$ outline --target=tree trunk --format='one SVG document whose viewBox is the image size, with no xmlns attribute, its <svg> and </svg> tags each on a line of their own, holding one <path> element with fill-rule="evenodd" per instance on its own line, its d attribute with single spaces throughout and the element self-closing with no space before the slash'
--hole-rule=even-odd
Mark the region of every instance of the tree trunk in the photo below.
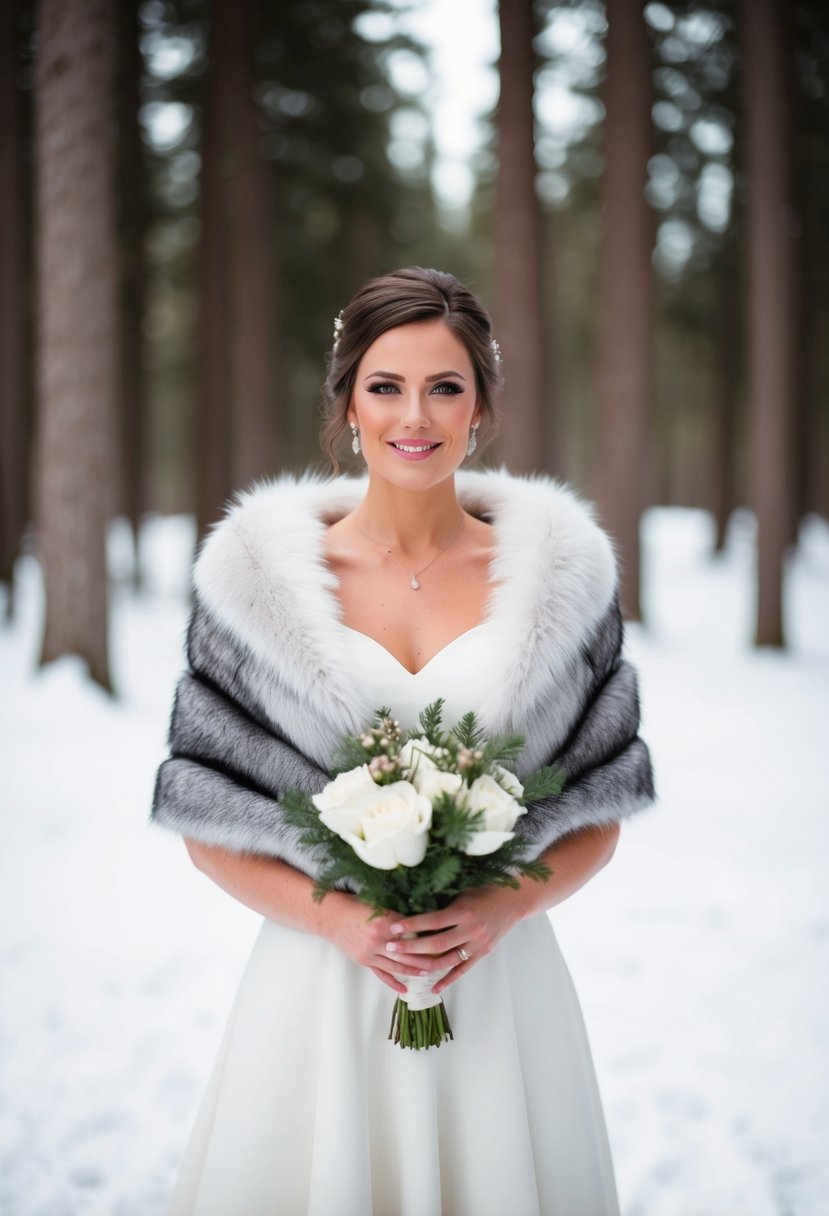
<svg viewBox="0 0 829 1216">
<path fill-rule="evenodd" d="M 26 522 L 28 499 L 28 448 L 26 419 L 27 299 L 24 258 L 24 172 L 21 94 L 18 85 L 18 67 L 19 0 L 3 6 L 0 40 L 0 235 L 0 582 L 8 585 L 4 611 L 8 620 L 13 616 L 14 567 Z"/>
<path fill-rule="evenodd" d="M 38 428 L 36 478 L 38 541 L 45 573 L 46 617 L 41 664 L 71 652 L 86 660 L 92 680 L 111 691 L 108 657 L 105 529 L 114 509 L 117 279 L 113 158 L 113 68 L 115 56 L 114 10 L 107 0 L 42 0 L 39 10 L 36 74 L 37 346 Z"/>
<path fill-rule="evenodd" d="M 140 584 L 138 541 L 141 516 L 146 508 L 146 410 L 143 341 L 143 326 L 146 282 L 144 252 L 146 218 L 144 152 L 138 117 L 141 100 L 141 62 L 137 6 L 130 0 L 121 0 L 119 7 L 120 76 L 118 95 L 119 132 L 120 263 L 121 277 L 120 348 L 120 444 L 123 475 L 120 505 L 132 525 L 134 553 L 133 576 L 136 587 Z"/>
<path fill-rule="evenodd" d="M 740 379 L 739 346 L 739 331 L 740 303 L 739 282 L 731 244 L 725 252 L 720 285 L 717 334 L 717 348 L 719 371 L 713 403 L 710 462 L 712 507 L 716 526 L 715 551 L 722 552 L 725 548 L 728 520 L 736 504 L 736 477 L 735 462 L 737 435 L 738 398 Z"/>
<path fill-rule="evenodd" d="M 494 231 L 495 259 L 494 292 L 494 330 L 503 352 L 505 415 L 497 443 L 499 457 L 516 473 L 544 470 L 547 464 L 547 417 L 553 405 L 544 376 L 545 333 L 542 284 L 543 264 L 543 224 L 535 185 L 536 173 L 533 100 L 535 64 L 533 46 L 535 27 L 532 0 L 499 0 L 501 50 L 499 62 L 500 96 L 497 112 L 498 173 L 496 183 Z"/>
<path fill-rule="evenodd" d="M 621 595 L 623 610 L 630 619 L 641 619 L 639 525 L 651 471 L 649 428 L 652 400 L 653 367 L 652 272 L 653 220 L 645 194 L 652 135 L 651 120 L 652 89 L 649 44 L 641 0 L 608 0 L 607 62 L 605 95 L 604 154 L 598 349 L 599 434 L 597 495 L 605 521 L 618 542 L 621 564 Z"/>
<path fill-rule="evenodd" d="M 231 395 L 234 423 L 232 471 L 233 488 L 243 488 L 257 478 L 273 473 L 276 460 L 276 407 L 274 387 L 276 324 L 275 270 L 273 245 L 274 211 L 270 195 L 270 168 L 261 155 L 259 114 L 255 99 L 254 57 L 257 38 L 258 6 L 255 0 L 214 0 L 214 18 L 221 26 L 224 46 L 227 189 L 230 247 Z"/>
<path fill-rule="evenodd" d="M 793 446 L 792 423 L 796 382 L 793 314 L 795 305 L 792 229 L 796 217 L 792 205 L 792 185 L 789 159 L 790 111 L 786 87 L 784 57 L 789 46 L 781 0 L 741 0 L 747 142 L 748 252 L 748 375 L 752 438 L 753 498 L 758 522 L 758 563 L 756 645 L 784 646 L 782 591 L 785 552 L 792 530 L 793 496 Z"/>
<path fill-rule="evenodd" d="M 201 227 L 198 276 L 199 306 L 199 338 L 197 451 L 197 536 L 204 536 L 210 524 L 217 519 L 230 493 L 229 445 L 230 435 L 228 399 L 230 390 L 229 350 L 226 278 L 227 250 L 226 218 L 223 195 L 222 137 L 221 130 L 226 82 L 223 66 L 222 28 L 216 18 L 221 9 L 221 3 L 214 9 L 210 35 L 201 143 L 200 210 Z"/>
</svg>

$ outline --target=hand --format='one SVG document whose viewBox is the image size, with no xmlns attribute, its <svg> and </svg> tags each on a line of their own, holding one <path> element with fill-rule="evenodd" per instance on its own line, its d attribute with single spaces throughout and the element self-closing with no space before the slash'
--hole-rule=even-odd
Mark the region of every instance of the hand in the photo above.
<svg viewBox="0 0 829 1216">
<path fill-rule="evenodd" d="M 321 909 L 325 914 L 322 935 L 355 962 L 370 969 L 381 981 L 398 993 L 406 993 L 406 987 L 396 979 L 392 973 L 416 976 L 426 975 L 430 969 L 426 960 L 415 958 L 411 964 L 402 963 L 397 955 L 386 950 L 386 943 L 395 938 L 390 926 L 400 922 L 399 915 L 391 912 L 371 918 L 371 909 L 355 897 L 344 893 L 330 893 L 322 902 Z"/>
<path fill-rule="evenodd" d="M 397 972 L 450 970 L 432 989 L 437 994 L 458 979 L 495 948 L 497 944 L 527 912 L 519 891 L 493 886 L 487 886 L 465 892 L 441 911 L 414 916 L 382 918 L 390 931 L 382 946 Z M 427 932 L 427 935 L 408 940 L 401 940 L 403 934 Z M 458 952 L 461 947 L 470 957 L 464 962 Z"/>
</svg>

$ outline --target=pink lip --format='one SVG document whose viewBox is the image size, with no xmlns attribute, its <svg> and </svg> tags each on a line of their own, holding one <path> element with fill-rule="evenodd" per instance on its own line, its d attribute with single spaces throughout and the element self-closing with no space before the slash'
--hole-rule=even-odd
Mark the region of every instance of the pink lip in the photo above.
<svg viewBox="0 0 829 1216">
<path fill-rule="evenodd" d="M 397 441 L 389 441 L 388 446 L 401 458 L 408 461 L 421 461 L 426 459 L 434 453 L 441 446 L 439 441 L 432 441 L 427 439 L 413 440 L 401 440 Z M 435 443 L 436 446 L 420 452 L 405 452 L 395 446 L 395 442 L 405 443 L 411 446 L 423 443 Z"/>
</svg>

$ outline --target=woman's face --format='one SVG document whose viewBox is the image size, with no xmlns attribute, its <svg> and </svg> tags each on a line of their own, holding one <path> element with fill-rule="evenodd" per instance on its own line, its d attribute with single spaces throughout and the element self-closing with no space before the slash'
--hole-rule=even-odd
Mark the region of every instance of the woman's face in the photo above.
<svg viewBox="0 0 829 1216">
<path fill-rule="evenodd" d="M 382 334 L 367 350 L 358 365 L 347 420 L 359 426 L 362 451 L 370 471 L 400 485 L 424 489 L 452 474 L 465 458 L 471 424 L 479 422 L 474 369 L 465 346 L 440 319 L 401 325 Z"/>
</svg>

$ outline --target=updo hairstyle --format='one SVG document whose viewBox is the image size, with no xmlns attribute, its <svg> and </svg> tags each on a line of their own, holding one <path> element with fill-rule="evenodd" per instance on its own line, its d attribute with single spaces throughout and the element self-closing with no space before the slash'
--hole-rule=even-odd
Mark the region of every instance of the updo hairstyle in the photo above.
<svg viewBox="0 0 829 1216">
<path fill-rule="evenodd" d="M 337 474 L 340 470 L 337 448 L 338 441 L 348 426 L 347 415 L 359 363 L 368 348 L 385 332 L 401 325 L 439 318 L 465 346 L 474 368 L 478 403 L 480 407 L 482 425 L 478 442 L 478 453 L 492 439 L 498 427 L 493 403 L 502 382 L 501 368 L 493 349 L 490 317 L 478 299 L 450 273 L 415 266 L 397 270 L 370 280 L 360 289 L 342 312 L 338 339 L 327 357 L 328 372 L 323 388 L 321 446 Z"/>
</svg>

